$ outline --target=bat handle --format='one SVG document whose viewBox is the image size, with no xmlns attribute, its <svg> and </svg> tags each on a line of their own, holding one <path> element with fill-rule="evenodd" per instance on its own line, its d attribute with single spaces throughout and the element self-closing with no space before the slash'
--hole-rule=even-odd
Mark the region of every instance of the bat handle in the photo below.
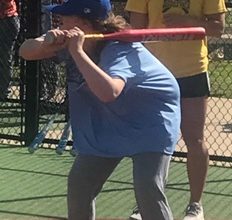
<svg viewBox="0 0 232 220">
<path fill-rule="evenodd" d="M 51 44 L 55 43 L 56 39 L 56 37 L 54 33 L 50 32 L 46 33 L 46 34 L 44 38 L 44 40 L 47 44 Z"/>
<path fill-rule="evenodd" d="M 103 39 L 104 38 L 104 34 L 86 34 L 85 37 L 87 39 Z"/>
<path fill-rule="evenodd" d="M 44 40 L 47 44 L 52 44 L 56 42 L 56 36 L 53 32 L 49 32 L 45 35 Z M 94 39 L 98 40 L 99 38 L 99 40 L 104 38 L 104 35 L 102 34 L 86 34 L 85 37 L 87 39 Z"/>
</svg>

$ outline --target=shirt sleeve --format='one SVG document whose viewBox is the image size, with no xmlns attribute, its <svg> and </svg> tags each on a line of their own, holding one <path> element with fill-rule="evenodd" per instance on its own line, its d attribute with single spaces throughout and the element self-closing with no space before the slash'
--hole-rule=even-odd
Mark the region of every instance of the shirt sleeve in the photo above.
<svg viewBox="0 0 232 220">
<path fill-rule="evenodd" d="M 117 43 L 111 43 L 105 47 L 101 54 L 100 62 L 99 65 L 107 74 L 114 78 L 115 77 L 123 79 L 126 83 L 135 77 L 137 71 L 135 63 L 139 64 L 140 62 L 134 61 L 136 60 L 136 56 L 135 52 L 132 48 L 131 44 L 123 43 L 119 43 L 115 42 Z"/>
<path fill-rule="evenodd" d="M 140 13 L 147 14 L 148 8 L 148 0 L 128 0 L 126 5 L 125 10 L 131 12 L 136 12 Z"/>
<path fill-rule="evenodd" d="M 223 13 L 227 11 L 225 4 L 225 1 L 223 0 L 205 0 L 204 3 L 204 8 L 203 10 L 205 15 L 215 14 L 219 13 Z"/>
</svg>

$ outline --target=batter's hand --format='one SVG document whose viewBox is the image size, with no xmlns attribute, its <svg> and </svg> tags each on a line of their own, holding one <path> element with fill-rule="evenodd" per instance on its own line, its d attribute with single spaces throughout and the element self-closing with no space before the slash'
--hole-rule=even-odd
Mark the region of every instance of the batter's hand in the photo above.
<svg viewBox="0 0 232 220">
<path fill-rule="evenodd" d="M 77 27 L 73 27 L 75 28 L 69 30 L 68 37 L 69 39 L 68 48 L 71 54 L 75 53 L 76 52 L 82 52 L 83 50 L 83 46 L 85 39 L 85 35 L 83 31 Z"/>
<path fill-rule="evenodd" d="M 69 38 L 69 32 L 68 30 L 52 29 L 47 32 L 48 35 L 53 36 L 53 40 L 54 40 L 52 43 L 53 46 L 58 46 L 63 48 L 67 46 Z M 51 42 L 46 42 L 46 41 L 45 39 L 44 43 L 49 45 L 50 47 Z"/>
</svg>

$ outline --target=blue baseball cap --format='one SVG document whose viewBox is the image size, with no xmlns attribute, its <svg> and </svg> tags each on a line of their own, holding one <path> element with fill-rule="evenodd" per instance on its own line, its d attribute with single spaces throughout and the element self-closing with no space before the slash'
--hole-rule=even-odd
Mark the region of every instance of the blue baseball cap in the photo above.
<svg viewBox="0 0 232 220">
<path fill-rule="evenodd" d="M 109 12 L 112 10 L 110 0 L 63 0 L 63 4 L 54 4 L 46 6 L 45 7 L 47 10 L 55 14 L 58 14 L 66 16 L 70 16 L 75 15 L 87 18 L 88 19 L 103 19 L 107 18 Z"/>
</svg>

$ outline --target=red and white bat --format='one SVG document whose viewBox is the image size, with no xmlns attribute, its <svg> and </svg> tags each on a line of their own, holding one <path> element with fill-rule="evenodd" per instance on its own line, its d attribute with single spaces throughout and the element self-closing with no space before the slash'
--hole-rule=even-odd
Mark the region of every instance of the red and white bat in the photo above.
<svg viewBox="0 0 232 220">
<path fill-rule="evenodd" d="M 205 35 L 206 37 L 205 29 L 201 27 L 189 27 L 187 28 L 171 28 L 149 29 L 131 29 L 123 31 L 113 33 L 105 34 L 87 34 L 86 33 L 85 38 L 89 39 L 104 40 L 118 40 L 128 42 L 142 42 L 163 41 L 173 41 L 194 40 L 199 40 L 204 39 Z M 48 32 L 45 36 L 45 41 L 50 44 L 54 43 L 56 41 L 56 37 L 54 33 L 52 32 Z"/>
</svg>

